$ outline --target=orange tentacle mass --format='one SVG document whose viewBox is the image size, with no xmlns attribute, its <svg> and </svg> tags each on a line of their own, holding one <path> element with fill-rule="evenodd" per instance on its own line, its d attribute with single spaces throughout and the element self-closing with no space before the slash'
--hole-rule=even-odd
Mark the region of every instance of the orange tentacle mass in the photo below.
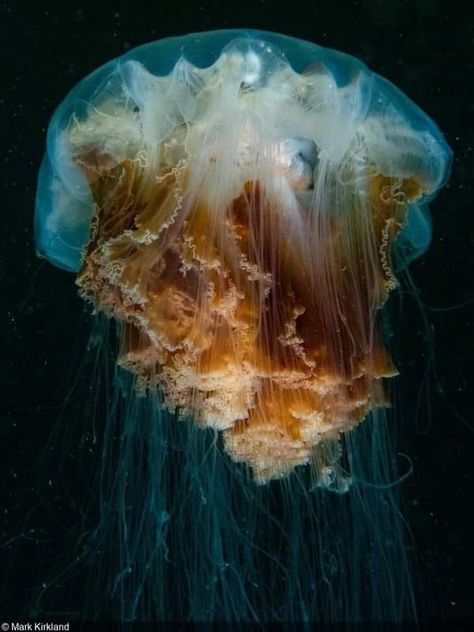
<svg viewBox="0 0 474 632">
<path fill-rule="evenodd" d="M 97 208 L 91 237 L 77 281 L 82 292 L 100 310 L 106 311 L 125 324 L 119 362 L 138 376 L 141 387 L 162 389 L 166 405 L 194 415 L 197 423 L 223 430 L 225 448 L 234 460 L 247 462 L 259 482 L 286 475 L 296 466 L 309 461 L 317 446 L 357 425 L 371 409 L 388 404 L 381 378 L 396 374 L 377 331 L 377 312 L 395 281 L 390 266 L 390 246 L 405 220 L 405 200 L 420 195 L 420 188 L 414 180 L 397 182 L 386 176 L 368 174 L 367 215 L 357 214 L 357 198 L 351 218 L 337 213 L 338 209 L 320 209 L 316 214 L 310 195 L 297 201 L 299 230 L 283 199 L 261 181 L 246 181 L 239 195 L 222 208 L 217 208 L 205 194 L 191 196 L 188 189 L 189 171 L 185 162 L 166 172 L 157 174 L 135 159 L 110 168 L 105 158 L 84 154 L 77 160 L 87 174 Z"/>
</svg>

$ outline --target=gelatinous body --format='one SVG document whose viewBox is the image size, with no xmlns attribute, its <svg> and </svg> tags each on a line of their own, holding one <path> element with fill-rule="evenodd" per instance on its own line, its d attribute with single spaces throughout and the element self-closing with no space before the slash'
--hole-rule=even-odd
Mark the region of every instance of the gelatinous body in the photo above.
<svg viewBox="0 0 474 632">
<path fill-rule="evenodd" d="M 61 105 L 52 121 L 38 191 L 36 220 L 38 252 L 60 267 L 76 272 L 81 294 L 122 325 L 119 364 L 135 375 L 140 392 L 161 392 L 165 408 L 193 418 L 195 424 L 222 431 L 224 449 L 233 461 L 247 463 L 258 483 L 288 476 L 297 466 L 312 462 L 320 485 L 344 489 L 347 483 L 338 475 L 339 437 L 356 427 L 370 412 L 389 405 L 383 380 L 397 374 L 380 333 L 381 308 L 397 284 L 396 272 L 428 246 L 431 232 L 425 203 L 445 181 L 450 153 L 435 125 L 393 86 L 350 57 L 281 35 L 248 31 L 225 31 L 164 40 L 137 49 L 88 76 Z"/>
<path fill-rule="evenodd" d="M 107 66 L 87 80 L 80 96 L 72 95 L 52 128 L 46 171 L 39 194 L 39 249 L 54 262 L 79 271 L 78 284 L 95 305 L 127 323 L 119 362 L 138 374 L 143 386 L 163 389 L 166 405 L 195 413 L 197 423 L 224 431 L 226 450 L 234 459 L 248 462 L 259 481 L 283 475 L 310 459 L 316 446 L 359 423 L 371 409 L 387 404 L 381 378 L 395 374 L 376 327 L 377 313 L 395 283 L 391 245 L 407 222 L 407 209 L 414 215 L 444 178 L 446 150 L 434 128 L 419 112 L 394 89 L 350 58 L 306 45 L 314 53 L 311 62 L 299 73 L 282 52 L 292 41 L 249 34 L 229 39 L 220 56 L 202 68 L 186 55 L 192 43 L 178 40 L 176 62 L 165 76 L 154 74 L 152 59 L 160 54 L 159 43 Z"/>
</svg>

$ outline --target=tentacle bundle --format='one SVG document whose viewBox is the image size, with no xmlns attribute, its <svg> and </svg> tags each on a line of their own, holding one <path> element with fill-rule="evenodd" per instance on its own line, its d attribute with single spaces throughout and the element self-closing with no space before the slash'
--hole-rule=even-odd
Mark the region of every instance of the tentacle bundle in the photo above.
<svg viewBox="0 0 474 632">
<path fill-rule="evenodd" d="M 196 423 L 223 431 L 225 449 L 234 460 L 247 463 L 259 483 L 285 476 L 300 464 L 323 461 L 336 437 L 360 423 L 370 410 L 389 404 L 382 381 L 396 373 L 378 330 L 379 312 L 396 281 L 392 257 L 395 239 L 408 253 L 411 243 L 428 243 L 427 225 L 409 218 L 423 216 L 424 200 L 442 183 L 447 154 L 435 126 L 396 90 L 353 59 L 312 46 L 314 62 L 297 72 L 274 42 L 251 36 L 230 39 L 221 54 L 203 68 L 190 62 L 183 50 L 168 75 L 151 73 L 140 55 L 106 67 L 90 93 L 88 107 L 61 114 L 43 177 L 55 192 L 54 210 L 41 211 L 51 222 L 43 240 L 45 253 L 73 269 L 80 260 L 77 282 L 83 295 L 124 325 L 119 362 L 138 376 L 141 389 L 162 389 L 166 406 L 194 416 Z M 82 241 L 79 260 L 62 246 L 53 253 L 52 240 L 84 229 L 84 221 L 89 227 L 88 239 Z M 73 204 L 86 209 L 73 226 L 65 210 Z M 69 173 L 60 173 L 56 164 L 66 151 Z"/>
</svg>

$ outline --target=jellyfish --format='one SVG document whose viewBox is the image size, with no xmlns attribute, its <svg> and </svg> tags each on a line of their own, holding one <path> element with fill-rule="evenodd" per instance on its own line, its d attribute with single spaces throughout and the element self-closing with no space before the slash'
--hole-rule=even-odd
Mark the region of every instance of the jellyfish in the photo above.
<svg viewBox="0 0 474 632">
<path fill-rule="evenodd" d="M 405 621 L 417 618 L 407 531 L 401 510 L 395 434 L 396 417 L 390 407 L 392 384 L 398 372 L 390 353 L 390 304 L 408 264 L 427 249 L 431 235 L 428 203 L 447 179 L 451 152 L 435 124 L 393 85 L 350 56 L 281 34 L 233 29 L 164 39 L 135 49 L 96 70 L 73 89 L 52 117 L 38 183 L 35 222 L 37 252 L 56 266 L 74 273 L 79 292 L 91 310 L 95 337 L 114 376 L 107 408 L 100 420 L 102 460 L 95 499 L 99 522 L 81 543 L 79 562 L 89 573 L 81 616 L 91 619 L 254 622 L 355 621 Z"/>
</svg>

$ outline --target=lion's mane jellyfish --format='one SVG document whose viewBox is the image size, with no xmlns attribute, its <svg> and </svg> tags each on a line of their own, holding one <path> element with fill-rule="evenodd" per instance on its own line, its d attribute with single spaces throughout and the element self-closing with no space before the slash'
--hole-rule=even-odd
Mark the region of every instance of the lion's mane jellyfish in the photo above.
<svg viewBox="0 0 474 632">
<path fill-rule="evenodd" d="M 135 49 L 88 76 L 69 95 L 52 118 L 37 192 L 36 227 L 38 252 L 58 266 L 74 272 L 81 296 L 91 303 L 97 318 L 113 327 L 119 341 L 115 396 L 104 421 L 101 519 L 82 561 L 88 567 L 102 598 L 88 607 L 95 617 L 252 621 L 407 619 L 415 616 L 397 488 L 396 453 L 388 437 L 385 409 L 391 404 L 386 382 L 397 373 L 387 346 L 384 306 L 398 283 L 396 274 L 426 249 L 431 238 L 427 202 L 445 181 L 451 154 L 435 124 L 396 88 L 351 57 L 282 35 L 250 31 L 222 31 L 161 40 Z"/>
</svg>

